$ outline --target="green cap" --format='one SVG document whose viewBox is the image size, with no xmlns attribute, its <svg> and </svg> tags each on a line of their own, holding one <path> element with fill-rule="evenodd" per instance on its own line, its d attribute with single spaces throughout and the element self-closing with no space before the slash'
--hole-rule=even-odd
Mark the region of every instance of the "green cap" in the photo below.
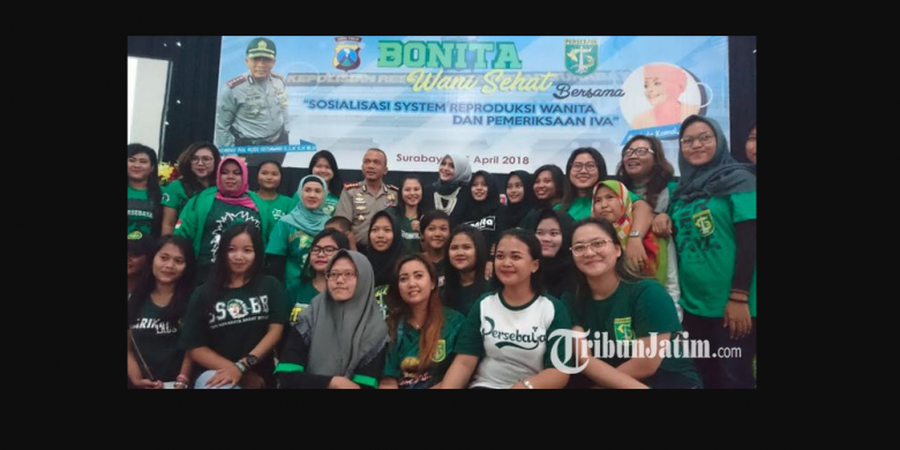
<svg viewBox="0 0 900 450">
<path fill-rule="evenodd" d="M 276 47 L 273 41 L 265 38 L 254 38 L 247 47 L 247 57 L 251 58 L 260 57 L 264 57 L 272 59 L 275 59 L 276 53 Z"/>
</svg>

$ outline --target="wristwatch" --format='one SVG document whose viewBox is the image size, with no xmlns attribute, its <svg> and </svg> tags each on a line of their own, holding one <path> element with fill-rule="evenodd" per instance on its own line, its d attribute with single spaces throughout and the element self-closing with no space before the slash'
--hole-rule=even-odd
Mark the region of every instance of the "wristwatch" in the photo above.
<svg viewBox="0 0 900 450">
<path fill-rule="evenodd" d="M 238 360 L 235 364 L 236 366 L 242 374 L 246 372 L 248 369 L 248 368 L 242 361 Z"/>
<path fill-rule="evenodd" d="M 633 230 L 628 233 L 628 235 L 629 237 L 640 238 L 641 236 L 640 232 L 636 230 Z"/>
<path fill-rule="evenodd" d="M 258 364 L 259 361 L 257 357 L 251 354 L 246 354 L 243 359 L 246 361 L 246 365 L 249 367 L 253 367 Z"/>
</svg>

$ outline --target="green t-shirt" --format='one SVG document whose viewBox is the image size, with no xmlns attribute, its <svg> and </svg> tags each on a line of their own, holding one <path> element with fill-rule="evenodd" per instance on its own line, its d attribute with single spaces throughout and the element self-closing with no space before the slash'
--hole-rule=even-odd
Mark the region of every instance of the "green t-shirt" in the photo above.
<svg viewBox="0 0 900 450">
<path fill-rule="evenodd" d="M 715 318 L 723 317 L 725 308 L 731 290 L 736 262 L 737 247 L 734 224 L 744 221 L 756 219 L 756 191 L 736 193 L 725 197 L 702 198 L 687 204 L 680 200 L 674 201 L 671 207 L 678 261 L 678 267 L 681 290 L 680 303 L 685 311 L 697 316 Z M 755 270 L 749 294 L 750 317 L 756 317 L 756 275 Z"/>
<path fill-rule="evenodd" d="M 189 199 L 189 198 L 184 187 L 183 181 L 180 179 L 170 183 L 162 189 L 162 197 L 161 204 L 166 207 L 172 208 L 179 214 Z"/>
<path fill-rule="evenodd" d="M 130 327 L 132 335 L 139 351 L 154 378 L 161 381 L 174 381 L 180 373 L 185 351 L 177 348 L 181 323 L 171 324 L 162 320 L 163 309 L 155 304 L 148 298 L 144 302 L 138 315 Z M 136 358 L 141 366 L 140 358 Z M 135 297 L 128 300 L 135 301 Z"/>
<path fill-rule="evenodd" d="M 291 326 L 296 325 L 298 317 L 302 311 L 308 307 L 314 297 L 321 293 L 314 286 L 311 280 L 310 282 L 300 282 L 292 290 L 288 289 L 287 294 L 288 304 L 290 313 L 289 316 L 289 322 Z"/>
<path fill-rule="evenodd" d="M 419 368 L 420 362 L 418 358 L 420 339 L 420 332 L 404 321 L 398 324 L 397 338 L 388 349 L 385 359 L 384 376 L 396 378 L 401 389 L 427 389 L 442 381 L 455 355 L 456 342 L 465 320 L 461 314 L 451 309 L 443 307 L 444 321 L 434 357 L 424 373 Z"/>
<path fill-rule="evenodd" d="M 153 207 L 152 203 L 149 199 L 147 190 L 137 190 L 128 185 L 128 192 L 127 197 L 128 205 L 128 240 L 138 240 L 148 238 L 152 238 L 153 215 Z"/>
<path fill-rule="evenodd" d="M 567 212 L 575 221 L 578 221 L 590 217 L 592 213 L 593 203 L 593 197 L 589 195 L 590 196 L 574 198 Z M 629 191 L 632 202 L 642 199 L 630 191 Z M 558 203 L 552 208 L 557 211 L 559 210 L 562 204 Z"/>
<path fill-rule="evenodd" d="M 485 292 L 488 287 L 486 282 L 483 289 L 480 290 L 476 289 L 476 284 L 474 283 L 468 286 L 462 286 L 457 292 L 457 298 L 452 299 L 445 296 L 446 284 L 441 291 L 441 297 L 444 305 L 448 307 L 452 308 L 467 317 L 476 300 L 478 300 Z"/>
<path fill-rule="evenodd" d="M 591 195 L 586 197 L 579 197 L 573 200 L 567 212 L 575 221 L 590 217 L 592 210 L 592 199 Z M 553 209 L 557 211 L 561 208 L 561 203 L 554 206 Z"/>
<path fill-rule="evenodd" d="M 408 255 L 419 254 L 422 252 L 421 245 L 421 235 L 412 229 L 411 223 L 413 219 L 410 219 L 402 216 L 399 220 L 405 253 Z"/>
<path fill-rule="evenodd" d="M 268 332 L 269 324 L 285 324 L 289 321 L 284 289 L 276 278 L 269 276 L 261 276 L 258 280 L 242 287 L 225 289 L 223 294 L 210 310 L 205 293 L 211 287 L 208 283 L 195 290 L 189 303 L 184 326 L 178 345 L 179 349 L 188 350 L 206 345 L 226 359 L 236 361 L 250 352 Z M 255 355 L 262 359 L 264 355 Z"/>
<path fill-rule="evenodd" d="M 308 257 L 315 236 L 295 227 L 284 221 L 278 221 L 274 226 L 265 251 L 268 254 L 283 256 L 286 257 L 284 278 L 287 291 L 295 290 L 300 283 L 300 275 Z"/>
<path fill-rule="evenodd" d="M 580 309 L 572 306 L 575 324 L 581 326 L 588 334 L 587 339 L 595 342 L 594 351 L 596 356 L 597 348 L 604 349 L 603 342 L 608 341 L 629 341 L 650 336 L 650 333 L 672 333 L 666 344 L 657 344 L 657 349 L 664 345 L 671 345 L 676 333 L 682 330 L 673 301 L 661 284 L 654 280 L 641 280 L 633 283 L 621 282 L 615 292 L 604 300 L 590 301 Z M 654 376 L 670 374 L 677 374 L 694 381 L 699 381 L 699 376 L 689 356 L 682 353 L 680 357 L 664 357 L 656 375 L 643 381 L 652 387 Z M 629 360 L 631 354 L 617 354 L 614 350 L 612 354 L 602 354 L 600 359 L 615 367 Z M 596 342 L 600 342 L 599 348 Z"/>
<path fill-rule="evenodd" d="M 289 197 L 283 195 L 279 195 L 274 199 L 269 200 L 263 199 L 262 201 L 268 205 L 274 223 L 278 222 L 283 217 L 291 212 L 297 204 L 297 201 Z"/>
</svg>

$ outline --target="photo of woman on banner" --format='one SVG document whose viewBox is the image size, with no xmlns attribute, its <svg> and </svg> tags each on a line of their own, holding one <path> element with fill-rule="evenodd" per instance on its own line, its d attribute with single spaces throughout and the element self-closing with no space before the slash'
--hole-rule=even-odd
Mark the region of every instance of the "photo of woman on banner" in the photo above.
<svg viewBox="0 0 900 450">
<path fill-rule="evenodd" d="M 658 127 L 667 125 L 680 124 L 687 116 L 700 113 L 700 88 L 682 67 L 665 63 L 653 63 L 644 66 L 631 75 L 643 78 L 643 99 L 636 95 L 629 96 L 628 93 L 638 92 L 634 89 L 626 89 L 626 95 L 623 99 L 623 104 L 628 97 L 633 104 L 637 101 L 641 105 L 634 105 L 640 110 L 644 110 L 629 120 L 634 129 Z"/>
<path fill-rule="evenodd" d="M 284 79 L 279 75 L 272 72 L 276 59 L 276 46 L 272 40 L 262 37 L 251 40 L 247 48 L 245 61 L 248 68 L 248 72 L 229 80 L 221 93 L 217 107 L 215 144 L 221 147 L 228 147 L 288 145 L 288 100 Z M 276 153 L 257 153 L 245 155 L 248 166 L 256 166 L 264 160 L 274 160 L 282 164 L 285 156 L 284 152 Z"/>
</svg>

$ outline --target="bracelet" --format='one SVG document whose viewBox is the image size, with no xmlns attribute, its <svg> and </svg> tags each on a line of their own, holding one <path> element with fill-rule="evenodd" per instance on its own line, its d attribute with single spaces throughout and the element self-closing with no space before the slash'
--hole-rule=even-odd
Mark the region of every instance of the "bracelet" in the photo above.
<svg viewBox="0 0 900 450">
<path fill-rule="evenodd" d="M 732 290 L 731 288 L 731 293 L 736 293 L 743 294 L 749 296 L 749 291 L 740 289 L 733 288 Z"/>
<path fill-rule="evenodd" d="M 729 301 L 746 304 L 748 303 L 748 301 L 747 299 L 743 299 L 729 298 Z"/>
<path fill-rule="evenodd" d="M 184 382 L 180 381 L 176 381 L 174 384 L 175 387 L 182 387 L 186 389 L 188 388 L 188 384 Z"/>
<path fill-rule="evenodd" d="M 531 382 L 529 380 L 525 379 L 523 379 L 522 382 L 528 389 L 535 389 Z"/>
</svg>

